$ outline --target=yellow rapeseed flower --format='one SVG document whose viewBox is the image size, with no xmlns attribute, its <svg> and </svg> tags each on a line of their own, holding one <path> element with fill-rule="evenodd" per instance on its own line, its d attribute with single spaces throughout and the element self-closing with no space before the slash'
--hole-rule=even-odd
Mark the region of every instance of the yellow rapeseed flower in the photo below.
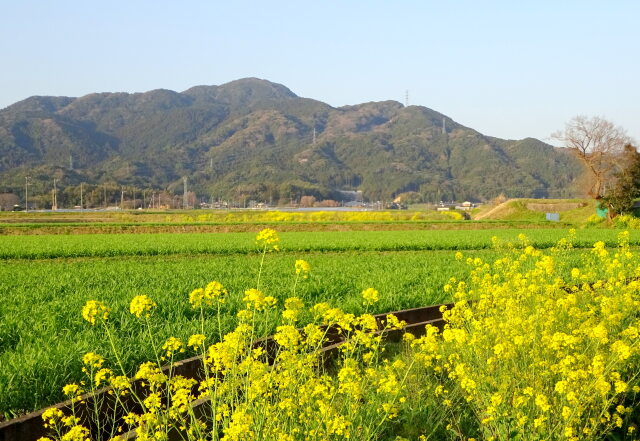
<svg viewBox="0 0 640 441">
<path fill-rule="evenodd" d="M 110 385 L 115 389 L 120 390 L 125 390 L 130 388 L 131 386 L 130 381 L 127 376 L 120 375 L 122 376 L 112 376 L 109 380 Z"/>
<path fill-rule="evenodd" d="M 165 342 L 162 347 L 165 352 L 165 357 L 169 358 L 179 352 L 184 352 L 183 342 L 179 339 L 175 337 L 169 337 Z"/>
<path fill-rule="evenodd" d="M 311 270 L 310 265 L 307 261 L 303 260 L 296 260 L 295 263 L 295 271 L 297 275 L 301 275 L 304 277 L 302 278 L 307 278 Z"/>
<path fill-rule="evenodd" d="M 188 341 L 187 346 L 192 347 L 194 350 L 198 350 L 201 346 L 202 347 L 206 338 L 205 335 L 199 334 L 194 334 L 189 337 Z"/>
<path fill-rule="evenodd" d="M 192 291 L 189 295 L 189 301 L 194 309 L 211 306 L 217 303 L 224 303 L 228 292 L 222 284 L 216 281 L 212 281 L 204 288 L 198 288 Z"/>
<path fill-rule="evenodd" d="M 102 383 L 106 382 L 110 379 L 113 374 L 112 370 L 107 368 L 102 368 L 97 371 L 94 376 L 94 383 L 96 387 L 100 386 Z"/>
<path fill-rule="evenodd" d="M 291 321 L 297 321 L 300 311 L 304 308 L 304 304 L 300 298 L 296 297 L 292 297 L 285 300 L 285 309 L 282 313 L 282 317 L 286 320 Z"/>
<path fill-rule="evenodd" d="M 89 431 L 85 426 L 77 425 L 70 428 L 68 432 L 62 436 L 61 441 L 87 441 L 89 438 Z"/>
<path fill-rule="evenodd" d="M 63 387 L 63 393 L 67 396 L 71 396 L 71 397 L 79 395 L 83 393 L 84 392 L 80 387 L 79 385 L 75 384 L 71 383 L 73 384 L 68 384 Z"/>
<path fill-rule="evenodd" d="M 149 317 L 152 310 L 157 305 L 152 299 L 145 295 L 138 295 L 133 298 L 130 304 L 130 313 L 134 315 L 139 318 L 144 316 L 145 317 Z"/>
<path fill-rule="evenodd" d="M 278 243 L 280 240 L 276 231 L 270 228 L 266 228 L 259 232 L 255 239 L 257 244 L 261 249 L 266 250 L 272 250 L 279 251 Z"/>
<path fill-rule="evenodd" d="M 100 368 L 104 362 L 104 358 L 98 354 L 97 354 L 93 352 L 87 352 L 83 357 L 83 364 L 84 364 L 93 368 Z"/>
<path fill-rule="evenodd" d="M 371 305 L 379 301 L 379 292 L 376 290 L 372 288 L 368 288 L 364 290 L 363 289 L 362 294 L 361 294 L 363 298 L 366 305 Z"/>
<path fill-rule="evenodd" d="M 46 428 L 53 427 L 64 417 L 64 413 L 60 409 L 56 408 L 48 408 L 42 413 L 41 417 L 45 423 L 44 425 Z"/>
<path fill-rule="evenodd" d="M 246 290 L 243 299 L 245 303 L 248 310 L 255 309 L 253 310 L 260 311 L 266 309 L 266 308 L 275 306 L 276 302 L 277 302 L 275 298 L 271 296 L 267 296 L 261 291 L 257 289 L 251 288 L 253 289 Z"/>
<path fill-rule="evenodd" d="M 95 300 L 89 300 L 84 306 L 82 310 L 82 317 L 92 325 L 96 325 L 96 319 L 100 319 L 105 321 L 108 319 L 111 309 L 104 304 L 103 302 Z"/>
</svg>

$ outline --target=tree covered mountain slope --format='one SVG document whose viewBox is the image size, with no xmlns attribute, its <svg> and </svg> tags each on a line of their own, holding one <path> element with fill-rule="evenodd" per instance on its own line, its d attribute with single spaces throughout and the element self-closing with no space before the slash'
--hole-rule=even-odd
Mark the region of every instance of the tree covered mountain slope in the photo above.
<svg viewBox="0 0 640 441">
<path fill-rule="evenodd" d="M 59 179 L 61 187 L 102 184 L 181 191 L 183 176 L 188 178 L 189 188 L 201 197 L 246 198 L 277 201 L 311 195 L 321 198 L 338 199 L 340 190 L 362 190 L 366 198 L 373 200 L 388 199 L 405 192 L 417 192 L 426 200 L 455 199 L 488 199 L 503 193 L 511 197 L 564 197 L 576 194 L 576 186 L 582 167 L 567 151 L 555 148 L 536 139 L 504 140 L 484 135 L 426 107 L 403 105 L 395 101 L 373 102 L 336 108 L 316 100 L 299 97 L 284 86 L 255 78 L 247 78 L 216 86 L 197 86 L 180 93 L 167 90 L 155 90 L 143 93 L 95 93 L 78 98 L 34 96 L 0 110 L 0 192 L 21 192 L 27 175 L 44 191 L 54 175 Z"/>
</svg>

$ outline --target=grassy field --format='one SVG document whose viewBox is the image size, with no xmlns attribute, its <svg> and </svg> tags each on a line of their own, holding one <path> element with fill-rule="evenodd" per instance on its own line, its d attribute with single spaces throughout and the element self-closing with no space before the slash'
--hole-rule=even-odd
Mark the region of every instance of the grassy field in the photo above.
<svg viewBox="0 0 640 441">
<path fill-rule="evenodd" d="M 212 233 L 158 234 L 119 234 L 69 235 L 0 236 L 0 259 L 41 259 L 79 257 L 145 256 L 184 254 L 210 254 L 214 255 L 249 254 L 257 252 L 254 240 L 255 232 L 219 234 Z M 518 235 L 524 234 L 539 248 L 549 247 L 567 234 L 566 230 L 556 229 L 483 229 L 470 232 L 465 230 L 452 230 L 432 231 L 428 230 L 386 231 L 291 232 L 282 234 L 283 250 L 291 252 L 395 251 L 482 249 L 491 248 L 493 236 L 508 241 L 517 241 Z M 601 240 L 608 244 L 615 244 L 619 230 L 585 229 L 576 231 L 576 247 L 590 246 L 595 242 Z M 640 244 L 640 230 L 632 230 L 630 242 L 635 245 Z"/>
</svg>

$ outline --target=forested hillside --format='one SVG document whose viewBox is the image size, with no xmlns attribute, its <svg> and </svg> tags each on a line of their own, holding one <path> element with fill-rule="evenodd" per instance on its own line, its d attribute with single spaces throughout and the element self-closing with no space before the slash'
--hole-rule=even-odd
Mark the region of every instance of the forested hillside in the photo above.
<svg viewBox="0 0 640 441">
<path fill-rule="evenodd" d="M 250 199 L 277 202 L 312 195 L 319 199 L 340 199 L 339 190 L 362 190 L 366 200 L 388 199 L 409 191 L 426 200 L 455 199 L 483 200 L 503 193 L 511 197 L 564 197 L 576 195 L 575 186 L 582 167 L 566 152 L 534 139 L 504 140 L 486 136 L 424 106 L 404 106 L 396 101 L 374 102 L 336 108 L 315 100 L 299 97 L 284 86 L 249 77 L 219 86 L 197 86 L 180 93 L 167 90 L 156 90 L 144 93 L 96 93 L 77 98 L 35 96 L 0 110 L 0 192 L 11 192 L 23 197 L 26 176 L 30 176 L 30 192 L 45 205 L 55 177 L 66 204 L 79 204 L 79 184 L 85 185 L 85 203 L 99 204 L 108 188 L 108 199 L 117 200 L 121 188 L 166 190 L 170 193 L 183 193 L 183 177 L 187 177 L 189 189 L 200 198 Z"/>
</svg>

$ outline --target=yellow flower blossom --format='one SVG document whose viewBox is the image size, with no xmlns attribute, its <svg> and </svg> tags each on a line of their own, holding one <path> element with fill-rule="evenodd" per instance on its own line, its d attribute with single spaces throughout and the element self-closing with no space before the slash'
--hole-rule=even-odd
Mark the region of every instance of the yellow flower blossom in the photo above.
<svg viewBox="0 0 640 441">
<path fill-rule="evenodd" d="M 195 351 L 202 347 L 206 338 L 205 335 L 199 334 L 194 334 L 189 337 L 187 345 L 188 347 L 192 347 Z"/>
<path fill-rule="evenodd" d="M 363 291 L 361 295 L 364 300 L 365 304 L 370 305 L 371 305 L 379 301 L 379 295 L 378 291 L 372 288 L 368 288 Z"/>
<path fill-rule="evenodd" d="M 275 306 L 276 302 L 275 298 L 271 296 L 267 296 L 261 291 L 257 289 L 253 289 L 246 290 L 243 300 L 245 303 L 248 310 L 255 309 L 253 310 L 260 311 Z"/>
<path fill-rule="evenodd" d="M 84 392 L 80 387 L 79 385 L 75 384 L 71 383 L 73 384 L 68 384 L 63 387 L 63 393 L 67 396 L 73 397 L 81 394 Z"/>
<path fill-rule="evenodd" d="M 256 238 L 256 242 L 259 247 L 264 250 L 273 250 L 278 251 L 279 249 L 278 243 L 280 240 L 276 231 L 270 228 L 266 228 L 259 232 Z"/>
<path fill-rule="evenodd" d="M 218 304 L 224 303 L 228 292 L 222 284 L 216 281 L 209 282 L 205 288 L 198 288 L 192 291 L 189 295 L 189 301 L 193 308 L 196 309 L 204 307 L 209 307 Z"/>
<path fill-rule="evenodd" d="M 296 260 L 295 263 L 295 271 L 297 275 L 301 275 L 303 278 L 307 278 L 311 270 L 310 265 L 307 261 L 303 260 Z"/>
<path fill-rule="evenodd" d="M 104 321 L 108 319 L 111 309 L 104 304 L 103 302 L 94 300 L 88 300 L 84 306 L 82 311 L 82 315 L 84 319 L 93 325 L 97 324 L 96 323 L 96 319 L 100 319 Z"/>
<path fill-rule="evenodd" d="M 175 355 L 176 353 L 185 351 L 183 343 L 180 339 L 173 337 L 169 337 L 165 342 L 162 347 L 165 352 L 165 357 L 169 358 Z"/>
<path fill-rule="evenodd" d="M 138 295 L 133 298 L 131 302 L 129 307 L 130 313 L 134 315 L 139 318 L 142 317 L 149 317 L 151 312 L 157 305 L 152 299 L 145 295 Z"/>
<path fill-rule="evenodd" d="M 92 368 L 99 368 L 103 365 L 104 361 L 104 358 L 98 354 L 97 354 L 93 352 L 87 352 L 83 357 L 83 364 Z"/>
</svg>

